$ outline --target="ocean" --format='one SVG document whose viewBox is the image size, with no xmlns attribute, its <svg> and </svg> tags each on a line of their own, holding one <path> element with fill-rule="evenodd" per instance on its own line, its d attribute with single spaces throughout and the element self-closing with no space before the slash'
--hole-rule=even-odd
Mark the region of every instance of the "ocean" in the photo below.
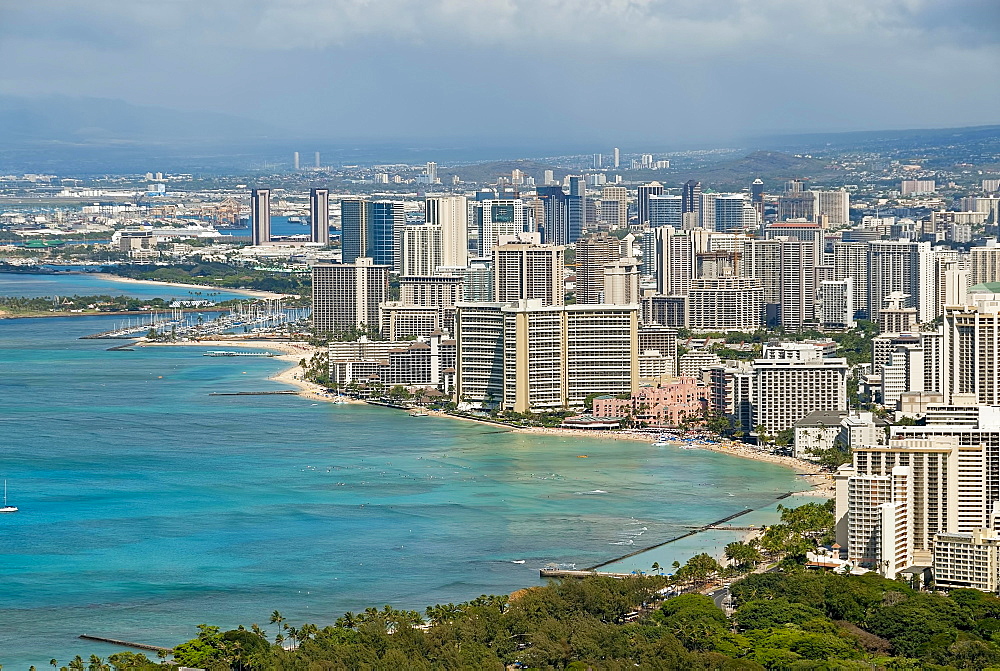
<svg viewBox="0 0 1000 671">
<path fill-rule="evenodd" d="M 8 481 L 10 503 L 21 511 L 0 516 L 0 662 L 9 670 L 66 662 L 72 654 L 108 656 L 115 647 L 76 639 L 82 633 L 168 646 L 196 636 L 195 624 L 266 626 L 271 611 L 280 610 L 291 624 L 329 624 L 342 613 L 385 604 L 416 609 L 539 584 L 538 568 L 551 564 L 586 567 L 684 533 L 687 525 L 705 524 L 746 508 L 771 507 L 777 495 L 806 487 L 789 469 L 710 452 L 653 446 L 643 442 L 513 434 L 491 425 L 410 415 L 382 407 L 317 403 L 295 396 L 209 396 L 211 392 L 279 389 L 281 384 L 267 380 L 287 364 L 270 359 L 202 357 L 198 348 L 166 347 L 107 352 L 116 342 L 77 339 L 105 329 L 108 317 L 0 320 L 0 476 Z M 129 294 L 142 286 L 104 281 Z M 1 290 L 16 296 L 9 281 Z"/>
</svg>

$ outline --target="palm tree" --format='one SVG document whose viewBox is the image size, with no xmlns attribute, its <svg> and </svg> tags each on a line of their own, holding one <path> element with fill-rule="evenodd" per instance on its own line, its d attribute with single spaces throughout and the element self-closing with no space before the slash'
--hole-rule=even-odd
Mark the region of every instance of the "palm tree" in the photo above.
<svg viewBox="0 0 1000 671">
<path fill-rule="evenodd" d="M 279 628 L 278 636 L 282 636 L 280 635 L 282 624 L 285 619 L 279 611 L 276 610 L 271 614 L 269 622 L 273 624 L 277 624 Z M 278 643 L 277 636 L 274 642 Z"/>
<path fill-rule="evenodd" d="M 354 629 L 358 624 L 358 616 L 349 611 L 337 619 L 334 625 L 341 628 Z"/>
<path fill-rule="evenodd" d="M 654 562 L 651 567 L 651 570 L 656 571 L 660 571 L 661 567 L 658 562 Z"/>
</svg>

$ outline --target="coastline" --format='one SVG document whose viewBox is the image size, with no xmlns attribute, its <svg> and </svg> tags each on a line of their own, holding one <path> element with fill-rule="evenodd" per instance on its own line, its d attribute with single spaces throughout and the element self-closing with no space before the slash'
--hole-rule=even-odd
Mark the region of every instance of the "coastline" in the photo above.
<svg viewBox="0 0 1000 671">
<path fill-rule="evenodd" d="M 720 438 L 719 442 L 695 441 L 684 441 L 686 446 L 769 463 L 792 469 L 810 485 L 810 489 L 804 490 L 802 494 L 820 497 L 833 497 L 835 493 L 832 475 L 826 472 L 816 463 L 792 457 L 772 454 L 739 442 Z M 519 427 L 511 429 L 516 432 L 560 436 L 571 436 L 633 441 L 653 442 L 654 438 L 648 435 L 635 433 L 625 433 L 618 431 L 530 427 Z"/>
<path fill-rule="evenodd" d="M 304 358 L 310 359 L 319 349 L 300 342 L 275 342 L 264 340 L 247 340 L 235 338 L 219 339 L 171 343 L 148 342 L 141 339 L 136 343 L 136 347 L 157 346 L 245 347 L 256 348 L 268 348 L 282 352 L 276 359 L 290 363 L 290 367 L 267 378 L 297 388 L 300 396 L 314 401 L 343 402 L 366 405 L 365 401 L 328 393 L 321 385 L 305 380 L 299 361 Z M 831 499 L 836 493 L 832 476 L 815 463 L 792 457 L 776 455 L 756 449 L 740 442 L 720 438 L 718 442 L 696 441 L 686 441 L 684 445 L 737 457 L 770 463 L 794 470 L 810 486 L 799 494 Z M 617 431 L 538 427 L 513 427 L 469 417 L 452 415 L 446 412 L 429 410 L 427 416 L 473 422 L 503 428 L 510 432 L 561 437 L 597 438 L 603 440 L 653 442 L 654 438 L 647 434 Z"/>
<path fill-rule="evenodd" d="M 323 386 L 308 381 L 303 378 L 303 372 L 299 362 L 303 359 L 310 359 L 319 349 L 301 342 L 276 342 L 268 340 L 254 339 L 220 338 L 193 341 L 171 342 L 154 342 L 139 338 L 134 347 L 219 347 L 234 348 L 239 347 L 276 350 L 282 353 L 272 358 L 292 364 L 291 366 L 267 378 L 271 381 L 280 382 L 297 388 L 299 395 L 310 400 L 332 402 L 336 401 L 357 404 L 365 404 L 364 401 L 333 395 L 327 392 Z"/>
<path fill-rule="evenodd" d="M 128 283 L 150 284 L 189 289 L 197 289 L 203 291 L 210 291 L 215 290 L 244 295 L 254 298 L 284 298 L 286 294 L 248 289 L 243 289 L 219 287 L 212 285 L 204 285 L 153 280 L 148 280 L 124 277 L 108 273 L 86 273 L 104 280 Z"/>
</svg>

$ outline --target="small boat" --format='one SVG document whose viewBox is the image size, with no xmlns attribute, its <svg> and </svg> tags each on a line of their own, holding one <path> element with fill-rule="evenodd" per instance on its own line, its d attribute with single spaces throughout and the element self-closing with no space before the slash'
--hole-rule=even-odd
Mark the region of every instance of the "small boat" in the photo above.
<svg viewBox="0 0 1000 671">
<path fill-rule="evenodd" d="M 511 563 L 516 564 L 525 564 L 525 560 L 512 560 Z"/>
<path fill-rule="evenodd" d="M 8 505 L 7 500 L 7 483 L 5 479 L 4 484 L 4 490 L 3 505 L 0 509 L 0 513 L 11 513 L 18 512 L 18 508 L 15 506 Z"/>
<path fill-rule="evenodd" d="M 416 411 L 409 413 L 409 416 L 414 417 L 422 417 L 429 416 L 427 412 L 421 411 Z"/>
<path fill-rule="evenodd" d="M 672 443 L 665 441 L 660 441 L 652 443 L 652 446 L 657 447 L 664 447 L 672 445 Z"/>
</svg>

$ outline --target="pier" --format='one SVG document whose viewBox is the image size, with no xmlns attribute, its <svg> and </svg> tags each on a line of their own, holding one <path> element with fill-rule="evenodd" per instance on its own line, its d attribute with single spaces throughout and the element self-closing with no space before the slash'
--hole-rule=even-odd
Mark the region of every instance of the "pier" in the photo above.
<svg viewBox="0 0 1000 671">
<path fill-rule="evenodd" d="M 163 652 L 170 653 L 174 650 L 171 648 L 127 641 L 104 637 L 85 634 L 79 636 L 80 639 L 106 643 L 126 647 L 156 652 Z"/>
</svg>

